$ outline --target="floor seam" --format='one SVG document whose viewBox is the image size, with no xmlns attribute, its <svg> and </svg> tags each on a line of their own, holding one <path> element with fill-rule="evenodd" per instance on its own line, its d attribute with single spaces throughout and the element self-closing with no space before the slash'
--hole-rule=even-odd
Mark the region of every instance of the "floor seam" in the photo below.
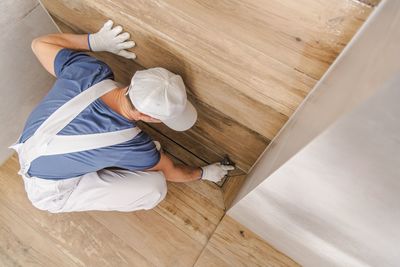
<svg viewBox="0 0 400 267">
<path fill-rule="evenodd" d="M 192 267 L 194 267 L 199 260 L 203 252 L 206 248 L 210 241 L 210 240 L 213 236 L 219 225 L 223 219 L 226 215 L 226 214 L 225 210 L 222 217 L 221 215 L 221 218 L 219 222 L 217 223 L 215 228 L 211 234 L 203 248 L 201 250 Z"/>
</svg>

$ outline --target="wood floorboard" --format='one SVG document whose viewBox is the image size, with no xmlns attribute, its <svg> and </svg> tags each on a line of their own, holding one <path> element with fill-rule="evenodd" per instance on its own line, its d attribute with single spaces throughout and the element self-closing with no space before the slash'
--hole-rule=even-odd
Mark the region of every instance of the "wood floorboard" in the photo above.
<svg viewBox="0 0 400 267">
<path fill-rule="evenodd" d="M 255 234 L 243 226 L 227 215 L 224 216 L 224 217 L 196 262 L 195 267 L 208 267 L 212 266 L 225 267 L 241 267 L 254 266 L 277 267 L 294 267 L 299 265 L 289 258 L 272 247 L 267 243 L 261 239 Z"/>
<path fill-rule="evenodd" d="M 225 209 L 228 210 L 232 205 L 234 199 L 245 181 L 247 176 L 246 174 L 242 175 L 238 175 L 229 177 L 227 181 L 222 185 L 222 191 L 224 202 Z"/>
<path fill-rule="evenodd" d="M 203 246 L 188 235 L 181 231 L 155 211 L 140 211 L 125 214 L 114 212 L 89 212 L 94 218 L 125 243 L 139 252 L 156 266 L 179 266 L 186 267 L 192 265 L 202 247 Z"/>
<path fill-rule="evenodd" d="M 24 221 L 21 216 L 10 209 L 9 205 L 8 205 L 1 200 L 0 205 L 0 262 L 1 266 L 44 266 L 48 265 L 57 266 L 83 266 L 78 264 L 71 259 L 56 246 L 48 246 L 51 240 L 42 238 L 40 231 L 37 231 L 33 225 L 29 222 Z"/>
<path fill-rule="evenodd" d="M 207 215 L 203 215 L 194 208 L 201 206 L 205 202 L 196 201 L 194 207 L 181 200 L 186 199 L 177 195 L 180 191 L 173 185 L 169 184 L 169 188 L 168 193 L 164 201 L 157 206 L 154 210 L 178 228 L 185 232 L 189 236 L 203 245 L 205 245 L 210 236 L 223 214 L 223 209 L 218 216 L 213 216 L 207 211 Z M 211 222 L 217 220 L 216 223 Z M 203 208 L 207 207 L 207 205 L 202 207 Z"/>
</svg>

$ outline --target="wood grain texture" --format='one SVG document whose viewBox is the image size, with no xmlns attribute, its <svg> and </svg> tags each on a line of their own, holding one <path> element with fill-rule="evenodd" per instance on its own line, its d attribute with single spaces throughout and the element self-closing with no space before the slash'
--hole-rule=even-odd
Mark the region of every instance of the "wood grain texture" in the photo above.
<svg viewBox="0 0 400 267">
<path fill-rule="evenodd" d="M 249 266 L 282 267 L 292 267 L 299 266 L 298 264 L 272 247 L 252 232 L 237 222 L 227 215 L 225 215 L 194 266 L 197 267 L 208 267 L 212 266 L 219 267 L 245 267 Z"/>
<path fill-rule="evenodd" d="M 228 179 L 222 186 L 222 191 L 224 202 L 225 210 L 228 210 L 231 206 L 235 197 L 236 197 L 239 190 L 242 186 L 247 176 L 246 174 L 242 175 L 231 175 Z"/>
</svg>

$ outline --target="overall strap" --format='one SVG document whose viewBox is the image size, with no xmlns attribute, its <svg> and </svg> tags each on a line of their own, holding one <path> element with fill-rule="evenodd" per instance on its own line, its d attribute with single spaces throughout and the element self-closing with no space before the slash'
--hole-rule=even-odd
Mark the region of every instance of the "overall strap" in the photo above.
<svg viewBox="0 0 400 267">
<path fill-rule="evenodd" d="M 49 143 L 44 155 L 49 155 L 64 154 L 95 149 L 103 147 L 106 147 L 126 142 L 132 139 L 141 132 L 140 128 L 136 127 L 117 131 L 102 133 L 91 134 L 81 135 L 56 135 Z"/>
<path fill-rule="evenodd" d="M 99 97 L 119 86 L 119 84 L 112 80 L 106 79 L 92 86 L 65 103 L 47 118 L 28 140 L 19 147 L 19 155 L 21 167 L 21 173 L 26 175 L 32 161 L 41 156 L 46 154 L 49 145 L 58 132 L 62 130 L 66 126 L 81 112 Z"/>
<path fill-rule="evenodd" d="M 54 136 L 59 132 L 67 125 L 80 113 L 99 97 L 110 91 L 118 86 L 116 82 L 110 79 L 106 79 L 92 86 L 86 90 L 76 96 L 64 104 L 47 118 L 40 126 L 36 131 L 34 135 L 41 135 Z"/>
</svg>

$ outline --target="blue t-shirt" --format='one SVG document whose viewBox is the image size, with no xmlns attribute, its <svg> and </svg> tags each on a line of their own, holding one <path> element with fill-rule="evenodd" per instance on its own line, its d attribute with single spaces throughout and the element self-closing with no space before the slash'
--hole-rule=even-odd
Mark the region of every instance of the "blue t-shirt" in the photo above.
<svg viewBox="0 0 400 267">
<path fill-rule="evenodd" d="M 28 174 L 34 176 L 46 179 L 62 179 L 74 177 L 109 167 L 113 167 L 131 170 L 144 170 L 152 167 L 158 163 L 160 156 L 151 138 L 146 133 L 142 132 L 134 138 L 126 142 L 108 147 L 58 155 L 41 156 L 32 162 Z M 83 91 L 95 84 L 105 79 L 113 79 L 113 74 L 110 68 L 103 62 L 84 53 L 62 48 L 55 57 L 54 68 L 57 79 L 53 87 L 29 116 L 19 142 L 25 142 L 50 115 L 62 105 Z M 99 98 L 83 111 L 58 133 L 58 135 L 78 135 L 108 132 L 121 130 L 133 127 L 135 123 L 112 110 Z"/>
</svg>

